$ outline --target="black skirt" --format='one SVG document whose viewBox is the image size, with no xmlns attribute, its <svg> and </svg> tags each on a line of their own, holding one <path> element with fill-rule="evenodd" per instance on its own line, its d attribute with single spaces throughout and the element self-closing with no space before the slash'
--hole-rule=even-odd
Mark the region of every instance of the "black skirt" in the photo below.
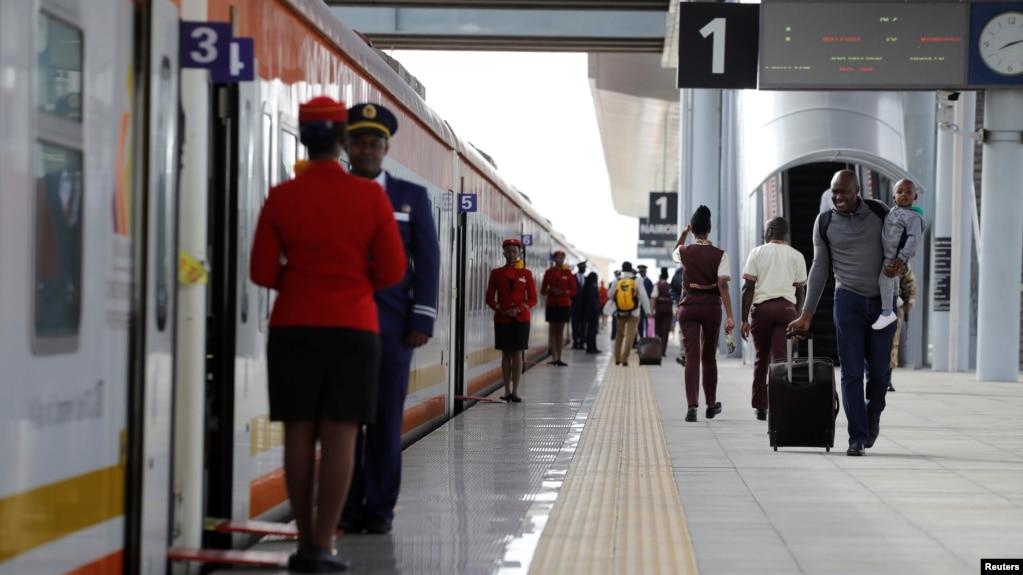
<svg viewBox="0 0 1023 575">
<path fill-rule="evenodd" d="M 528 349 L 528 343 L 531 324 L 528 322 L 512 322 L 505 324 L 494 324 L 495 334 L 495 345 L 496 349 L 504 351 L 518 351 Z"/>
<path fill-rule="evenodd" d="M 372 423 L 376 414 L 380 348 L 379 335 L 368 331 L 342 328 L 293 326 L 283 326 L 270 328 L 267 353 L 268 361 L 270 417 L 272 421 L 314 421 L 322 417 L 337 421 L 354 421 Z"/>
<path fill-rule="evenodd" d="M 568 306 L 546 306 L 545 318 L 548 323 L 553 323 L 557 322 L 564 323 L 570 321 L 572 308 Z"/>
</svg>

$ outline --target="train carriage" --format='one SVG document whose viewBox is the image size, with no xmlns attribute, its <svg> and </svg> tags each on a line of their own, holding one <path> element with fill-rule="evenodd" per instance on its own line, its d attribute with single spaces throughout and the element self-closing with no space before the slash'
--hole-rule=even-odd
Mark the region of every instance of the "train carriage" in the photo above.
<svg viewBox="0 0 1023 575">
<path fill-rule="evenodd" d="M 506 236 L 531 235 L 526 261 L 539 280 L 553 250 L 564 249 L 572 260 L 584 259 L 482 156 L 461 140 L 371 47 L 315 0 L 232 1 L 150 0 L 1 0 L 0 11 L 0 169 L 3 192 L 0 196 L 0 393 L 0 459 L 0 573 L 164 573 L 169 546 L 198 543 L 204 517 L 278 519 L 288 514 L 281 467 L 281 428 L 269 422 L 266 394 L 265 337 L 274 294 L 247 281 L 249 250 L 258 212 L 271 186 L 294 177 L 296 161 L 303 158 L 296 121 L 299 102 L 319 94 L 386 105 L 398 115 L 401 131 L 393 142 L 385 169 L 428 188 L 441 245 L 442 272 L 435 337 L 414 356 L 404 426 L 406 442 L 429 432 L 464 406 L 455 396 L 481 394 L 499 385 L 499 356 L 492 349 L 491 314 L 483 302 L 488 271 L 501 263 L 499 245 Z M 254 82 L 215 84 L 202 72 L 181 70 L 178 60 L 180 20 L 230 21 L 235 35 L 255 38 L 257 73 Z M 531 334 L 531 358 L 546 353 L 546 331 L 537 312 Z M 478 193 L 480 212 L 462 217 L 456 213 L 457 193 Z M 181 253 L 192 271 L 208 269 L 206 284 L 178 276 Z M 207 534 L 206 545 L 241 545 L 241 539 Z"/>
</svg>

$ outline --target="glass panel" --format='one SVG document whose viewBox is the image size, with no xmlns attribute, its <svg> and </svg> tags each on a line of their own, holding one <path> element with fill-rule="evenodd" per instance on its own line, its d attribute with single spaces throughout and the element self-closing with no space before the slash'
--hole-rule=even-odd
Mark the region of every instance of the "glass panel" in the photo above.
<svg viewBox="0 0 1023 575">
<path fill-rule="evenodd" d="M 294 165 L 298 158 L 298 147 L 299 141 L 297 135 L 282 129 L 280 146 L 281 152 L 281 167 L 280 171 L 282 180 L 289 180 L 294 178 Z"/>
<path fill-rule="evenodd" d="M 171 203 L 173 197 L 171 187 L 174 181 L 175 157 L 175 110 L 173 106 L 162 105 L 157 111 L 157 120 L 155 140 L 161 149 L 156 167 L 157 172 L 156 185 L 156 241 L 155 290 L 156 322 L 158 331 L 165 331 L 167 324 L 175 261 L 173 250 L 173 224 L 170 220 L 173 214 Z M 173 88 L 173 73 L 169 59 L 165 57 L 161 60 L 158 95 L 171 95 Z"/>
<path fill-rule="evenodd" d="M 238 247 L 240 252 L 239 263 L 241 269 L 239 275 L 239 283 L 240 295 L 238 304 L 240 321 L 244 324 L 248 322 L 250 294 L 249 290 L 250 282 L 246 281 L 249 275 L 249 251 L 252 238 L 250 231 L 250 223 L 252 216 L 252 203 L 251 199 L 253 178 L 254 148 L 251 135 L 252 109 L 252 100 L 243 99 L 240 112 L 239 131 L 238 199 L 239 242 Z"/>
<path fill-rule="evenodd" d="M 80 30 L 41 12 L 39 18 L 36 51 L 38 71 L 37 82 L 37 107 L 39 111 L 77 121 L 82 121 L 82 81 L 83 45 L 82 34 Z"/>
<path fill-rule="evenodd" d="M 42 142 L 37 142 L 38 172 L 36 191 L 35 276 L 34 324 L 36 338 L 44 338 L 77 335 L 80 323 L 81 299 L 82 225 L 83 188 L 82 167 L 82 152 Z"/>
</svg>

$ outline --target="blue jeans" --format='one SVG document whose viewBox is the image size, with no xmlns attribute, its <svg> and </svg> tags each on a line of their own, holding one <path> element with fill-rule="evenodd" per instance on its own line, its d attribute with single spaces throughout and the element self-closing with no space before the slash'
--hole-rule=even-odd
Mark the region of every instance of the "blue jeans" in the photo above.
<svg viewBox="0 0 1023 575">
<path fill-rule="evenodd" d="M 878 422 L 885 405 L 885 397 L 891 374 L 889 361 L 896 324 L 892 324 L 883 330 L 873 330 L 871 326 L 881 310 L 881 297 L 866 297 L 839 288 L 835 293 L 834 314 L 839 357 L 841 364 L 841 384 L 844 410 L 848 421 L 849 441 L 866 442 L 870 421 Z M 866 391 L 864 387 L 864 375 L 866 375 Z"/>
</svg>

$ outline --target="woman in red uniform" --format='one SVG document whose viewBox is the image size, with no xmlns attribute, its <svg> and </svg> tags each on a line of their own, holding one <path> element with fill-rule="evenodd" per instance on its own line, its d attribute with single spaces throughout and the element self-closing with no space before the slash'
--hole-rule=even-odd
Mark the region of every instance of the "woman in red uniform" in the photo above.
<svg viewBox="0 0 1023 575">
<path fill-rule="evenodd" d="M 285 423 L 284 460 L 286 487 L 299 532 L 299 548 L 289 559 L 289 570 L 304 572 L 334 572 L 344 570 L 348 565 L 332 553 L 332 539 L 352 475 L 356 431 L 360 424 L 371 422 L 376 411 L 378 357 L 380 352 L 374 291 L 399 282 L 406 271 L 405 255 L 389 199 L 377 183 L 347 174 L 337 160 L 346 142 L 346 104 L 321 96 L 299 107 L 301 142 L 308 148 L 310 163 L 298 178 L 274 187 L 261 211 L 251 256 L 251 281 L 279 292 L 270 319 L 268 351 L 270 418 Z M 317 440 L 322 450 L 318 478 L 314 478 Z"/>
<path fill-rule="evenodd" d="M 546 296 L 546 319 L 549 324 L 552 360 L 548 363 L 557 366 L 568 366 L 561 360 L 565 339 L 565 324 L 570 321 L 572 309 L 572 299 L 577 293 L 577 282 L 569 267 L 564 262 L 566 255 L 564 251 L 559 250 L 554 252 L 555 265 L 545 272 L 541 285 L 541 294 Z"/>
<path fill-rule="evenodd" d="M 522 243 L 516 239 L 507 239 L 502 244 L 506 265 L 492 270 L 489 278 L 486 296 L 487 305 L 494 310 L 495 340 L 495 347 L 502 352 L 502 375 L 504 379 L 505 394 L 501 399 L 513 402 L 521 402 L 521 398 L 517 393 L 522 371 L 523 352 L 528 348 L 531 315 L 530 310 L 537 302 L 536 286 L 531 272 L 526 268 L 522 259 Z"/>
<path fill-rule="evenodd" d="M 673 255 L 675 261 L 683 264 L 683 296 L 679 305 L 679 320 L 682 327 L 683 346 L 685 354 L 685 384 L 688 408 L 685 420 L 691 422 L 697 421 L 701 362 L 703 370 L 703 385 L 706 404 L 706 418 L 711 419 L 721 412 L 721 403 L 716 400 L 717 375 L 716 354 L 718 337 L 721 321 L 721 308 L 723 303 L 727 318 L 725 326 L 726 333 L 730 333 L 735 328 L 728 287 L 730 265 L 727 253 L 711 244 L 707 238 L 711 230 L 711 212 L 707 207 L 700 205 L 691 217 L 690 224 L 682 232 Z M 691 230 L 695 237 L 695 243 L 688 246 L 684 245 Z"/>
</svg>

